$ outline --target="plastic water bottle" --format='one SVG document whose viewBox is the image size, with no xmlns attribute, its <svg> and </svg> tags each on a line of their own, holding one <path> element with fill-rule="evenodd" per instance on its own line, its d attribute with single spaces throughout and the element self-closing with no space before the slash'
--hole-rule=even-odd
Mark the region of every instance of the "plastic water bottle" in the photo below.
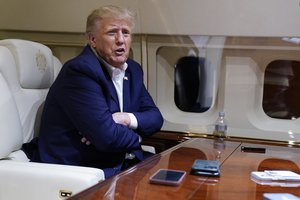
<svg viewBox="0 0 300 200">
<path fill-rule="evenodd" d="M 215 159 L 220 161 L 221 159 L 221 155 L 223 151 L 224 151 L 226 147 L 226 142 L 225 144 L 224 138 L 217 137 L 214 139 L 213 146 L 215 154 Z"/>
<path fill-rule="evenodd" d="M 220 111 L 219 114 L 219 116 L 215 123 L 215 128 L 213 134 L 215 137 L 224 138 L 226 137 L 227 129 L 227 122 L 225 118 L 225 113 L 224 111 Z"/>
</svg>

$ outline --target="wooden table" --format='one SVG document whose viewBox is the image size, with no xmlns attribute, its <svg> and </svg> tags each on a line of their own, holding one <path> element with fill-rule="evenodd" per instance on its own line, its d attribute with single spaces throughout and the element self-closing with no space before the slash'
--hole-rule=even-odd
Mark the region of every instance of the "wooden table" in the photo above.
<svg viewBox="0 0 300 200">
<path fill-rule="evenodd" d="M 262 195 L 266 192 L 270 192 L 274 193 L 285 192 L 300 196 L 300 185 L 290 185 L 272 186 L 254 182 L 250 175 L 251 171 L 261 171 L 267 169 L 278 169 L 291 170 L 300 174 L 300 149 L 280 146 L 229 141 L 221 141 L 212 139 L 200 138 L 188 140 L 141 163 L 76 195 L 68 200 L 88 200 L 111 199 L 117 200 L 132 199 L 140 200 L 155 199 L 184 199 L 241 200 L 263 199 Z M 182 170 L 189 172 L 195 159 L 219 159 L 221 164 L 221 176 L 217 178 L 202 176 L 197 176 L 188 174 L 179 186 L 173 186 L 155 185 L 149 183 L 149 177 L 160 168 L 164 168 Z M 241 152 L 241 146 L 262 147 L 267 148 L 265 153 Z"/>
</svg>

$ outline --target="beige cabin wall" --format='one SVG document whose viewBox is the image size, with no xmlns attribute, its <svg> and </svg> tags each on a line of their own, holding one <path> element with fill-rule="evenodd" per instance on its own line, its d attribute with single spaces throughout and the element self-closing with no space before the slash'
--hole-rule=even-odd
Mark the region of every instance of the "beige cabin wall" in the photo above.
<svg viewBox="0 0 300 200">
<path fill-rule="evenodd" d="M 300 14 L 299 0 L 253 0 L 249 1 L 243 0 L 228 0 L 224 1 L 216 0 L 142 0 L 68 0 L 53 0 L 49 1 L 37 0 L 0 0 L 1 6 L 0 30 L 17 30 L 36 31 L 84 33 L 86 17 L 93 9 L 101 5 L 108 4 L 113 4 L 127 7 L 133 10 L 137 13 L 137 20 L 135 33 L 140 34 L 191 35 L 246 36 L 300 36 L 300 28 L 299 24 Z"/>
<path fill-rule="evenodd" d="M 50 0 L 52 1 L 38 0 L 0 0 L 1 5 L 0 10 L 1 15 L 0 22 L 0 29 L 17 30 L 43 31 L 60 32 L 84 32 L 86 19 L 89 13 L 94 9 L 102 5 L 113 4 L 127 7 L 135 11 L 137 10 L 136 6 L 138 0 L 100 0 L 84 0 L 86 1 L 78 0 Z"/>
</svg>

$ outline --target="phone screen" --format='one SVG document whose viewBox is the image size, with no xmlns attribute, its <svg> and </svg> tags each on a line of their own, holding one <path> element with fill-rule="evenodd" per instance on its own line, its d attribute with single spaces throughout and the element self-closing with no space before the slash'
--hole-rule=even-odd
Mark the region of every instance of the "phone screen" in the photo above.
<svg viewBox="0 0 300 200">
<path fill-rule="evenodd" d="M 150 182 L 153 183 L 163 184 L 174 185 L 178 185 L 182 180 L 186 173 L 185 171 L 174 170 L 164 169 L 160 169 L 150 178 Z"/>
</svg>

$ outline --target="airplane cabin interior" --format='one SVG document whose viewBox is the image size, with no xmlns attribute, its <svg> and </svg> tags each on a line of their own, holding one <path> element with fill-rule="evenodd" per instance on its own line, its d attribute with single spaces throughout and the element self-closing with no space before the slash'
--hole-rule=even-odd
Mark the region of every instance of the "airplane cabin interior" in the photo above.
<svg viewBox="0 0 300 200">
<path fill-rule="evenodd" d="M 0 200 L 35 200 L 39 199 L 50 200 L 68 199 L 73 200 L 116 199 L 243 199 L 254 200 L 300 199 L 300 181 L 287 181 L 279 178 L 266 181 L 252 179 L 251 172 L 256 171 L 285 170 L 300 174 L 300 25 L 300 0 L 258 0 L 250 1 L 230 0 L 226 1 L 210 0 L 165 0 L 87 1 L 71 0 L 63 1 L 13 0 L 7 1 L 1 0 L 0 35 L 0 137 Z M 152 136 L 142 138 L 142 145 L 156 153 L 153 157 L 106 180 L 102 169 L 88 167 L 30 162 L 24 153 L 20 150 L 22 145 L 38 135 L 40 117 L 48 91 L 64 63 L 79 54 L 87 43 L 85 32 L 85 18 L 92 9 L 106 4 L 111 4 L 130 8 L 136 12 L 137 16 L 129 57 L 141 64 L 144 75 L 144 84 L 163 116 L 164 122 L 160 131 Z M 176 186 L 157 185 L 149 183 L 149 177 L 159 169 L 172 169 L 186 171 L 185 178 Z M 220 176 L 196 176 L 189 173 L 194 160 L 217 160 L 220 165 Z M 224 112 L 227 125 L 226 138 L 218 138 L 214 136 L 215 125 L 220 111 Z"/>
</svg>

